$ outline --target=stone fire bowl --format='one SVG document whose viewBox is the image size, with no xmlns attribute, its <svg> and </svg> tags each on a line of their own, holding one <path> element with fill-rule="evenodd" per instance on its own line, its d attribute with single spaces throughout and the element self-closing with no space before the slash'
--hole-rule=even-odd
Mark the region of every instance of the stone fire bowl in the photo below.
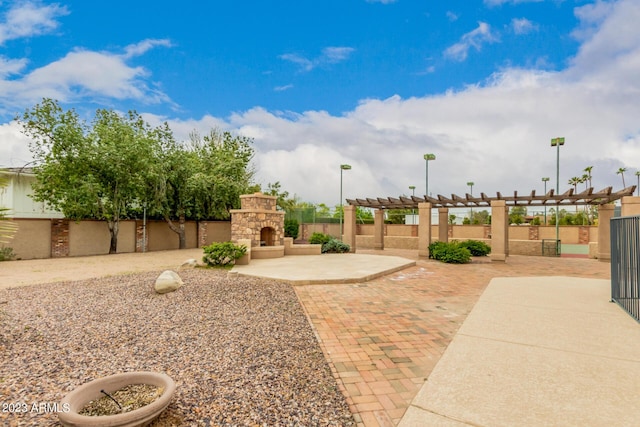
<svg viewBox="0 0 640 427">
<path fill-rule="evenodd" d="M 58 412 L 59 420 L 65 427 L 123 427 L 146 426 L 163 412 L 169 404 L 176 388 L 175 383 L 167 374 L 141 371 L 118 374 L 94 380 L 79 387 L 67 394 L 61 401 L 61 407 L 69 406 L 68 412 Z M 104 396 L 99 390 L 104 390 L 110 394 L 128 385 L 145 384 L 164 388 L 163 394 L 153 402 L 143 407 L 126 413 L 104 416 L 86 416 L 77 413 L 92 400 L 98 399 Z"/>
</svg>

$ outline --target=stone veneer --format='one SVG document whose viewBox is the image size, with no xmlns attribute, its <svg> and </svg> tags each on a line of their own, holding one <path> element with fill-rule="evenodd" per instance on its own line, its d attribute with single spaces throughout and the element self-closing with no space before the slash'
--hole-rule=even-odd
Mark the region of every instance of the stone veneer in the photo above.
<svg viewBox="0 0 640 427">
<path fill-rule="evenodd" d="M 267 243 L 267 245 L 280 246 L 284 244 L 284 219 L 285 213 L 276 210 L 276 203 L 277 197 L 273 196 L 268 196 L 261 193 L 255 193 L 250 195 L 244 195 L 240 196 L 241 202 L 241 209 L 237 210 L 231 210 L 231 241 L 237 241 L 240 239 L 246 239 L 251 240 L 251 247 L 259 247 L 261 244 L 261 230 L 266 227 L 271 228 L 272 241 Z"/>
</svg>

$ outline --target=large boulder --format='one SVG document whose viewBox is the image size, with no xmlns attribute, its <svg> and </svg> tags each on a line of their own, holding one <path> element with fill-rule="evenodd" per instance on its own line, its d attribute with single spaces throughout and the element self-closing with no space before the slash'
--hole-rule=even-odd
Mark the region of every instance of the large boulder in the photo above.
<svg viewBox="0 0 640 427">
<path fill-rule="evenodd" d="M 155 282 L 154 288 L 157 293 L 162 294 L 172 292 L 180 288 L 184 283 L 180 277 L 176 272 L 170 270 L 166 270 L 159 275 Z"/>
</svg>

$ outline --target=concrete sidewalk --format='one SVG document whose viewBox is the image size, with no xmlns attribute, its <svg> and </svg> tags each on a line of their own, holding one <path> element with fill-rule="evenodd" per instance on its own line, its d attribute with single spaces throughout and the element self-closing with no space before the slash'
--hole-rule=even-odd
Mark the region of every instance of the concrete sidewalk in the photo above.
<svg viewBox="0 0 640 427">
<path fill-rule="evenodd" d="M 640 407 L 637 403 L 640 391 L 640 325 L 615 304 L 609 302 L 610 284 L 608 280 L 561 277 L 531 277 L 527 278 L 497 278 L 493 279 L 446 350 L 400 422 L 400 427 L 445 426 L 634 426 L 640 422 Z"/>
</svg>

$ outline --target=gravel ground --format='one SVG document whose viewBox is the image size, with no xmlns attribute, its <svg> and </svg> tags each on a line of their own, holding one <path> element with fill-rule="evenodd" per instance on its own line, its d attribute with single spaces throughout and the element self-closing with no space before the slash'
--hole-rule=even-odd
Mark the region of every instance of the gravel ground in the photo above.
<svg viewBox="0 0 640 427">
<path fill-rule="evenodd" d="M 11 426 L 58 426 L 54 404 L 75 387 L 99 377 L 127 371 L 144 370 L 165 372 L 176 381 L 177 390 L 171 405 L 151 426 L 347 426 L 355 424 L 344 397 L 339 389 L 291 285 L 251 278 L 226 279 L 226 271 L 196 269 L 179 272 L 185 283 L 184 287 L 173 293 L 158 296 L 153 290 L 153 284 L 160 271 L 95 279 L 0 290 L 0 424 Z"/>
</svg>

